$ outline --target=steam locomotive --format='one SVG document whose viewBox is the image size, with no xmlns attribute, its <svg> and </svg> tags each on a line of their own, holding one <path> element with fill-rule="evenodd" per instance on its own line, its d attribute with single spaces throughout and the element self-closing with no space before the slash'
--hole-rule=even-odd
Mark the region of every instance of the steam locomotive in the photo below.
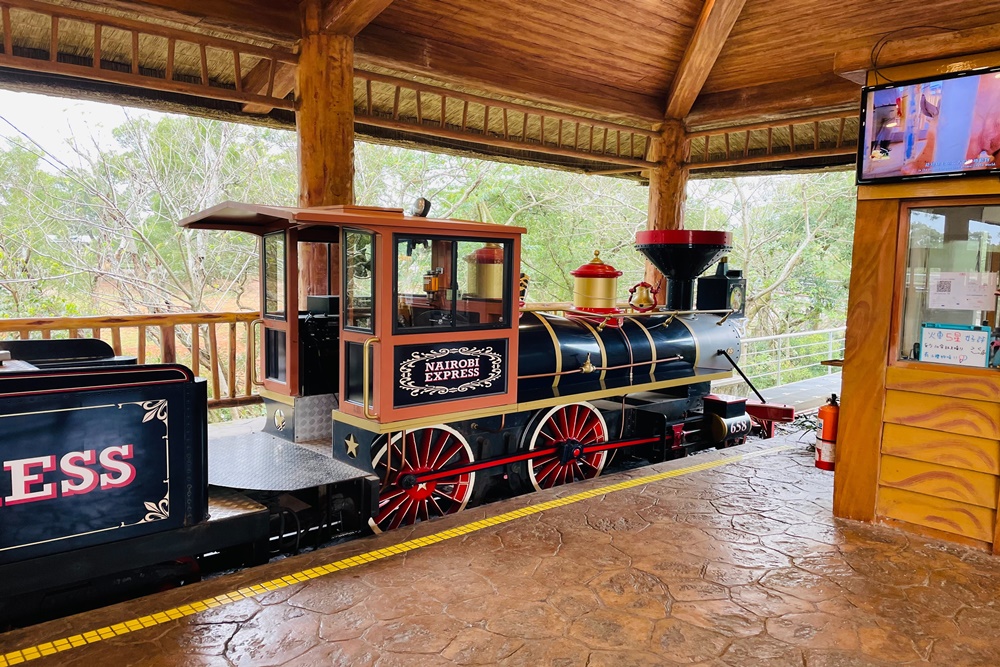
<svg viewBox="0 0 1000 667">
<path fill-rule="evenodd" d="M 343 207 L 300 209 L 225 203 L 180 222 L 186 228 L 248 232 L 261 237 L 260 378 L 254 377 L 268 414 L 262 432 L 207 438 L 204 383 L 181 365 L 134 365 L 134 360 L 116 358 L 98 341 L 17 341 L 0 344 L 14 359 L 0 365 L 0 422 L 5 434 L 0 492 L 0 577 L 13 585 L 0 605 L 0 622 L 38 592 L 81 585 L 207 554 L 235 554 L 240 563 L 260 562 L 289 539 L 312 531 L 320 539 L 391 529 L 453 513 L 484 500 L 596 477 L 618 452 L 653 462 L 676 458 L 695 450 L 741 443 L 751 431 L 751 418 L 787 420 L 784 408 L 711 393 L 711 381 L 730 377 L 739 356 L 745 279 L 725 263 L 728 234 L 704 231 L 640 231 L 635 244 L 668 280 L 664 305 L 647 282 L 634 287 L 629 305 L 619 304 L 618 271 L 596 256 L 574 272 L 574 303 L 525 306 L 519 271 L 522 228 L 405 215 L 398 209 Z M 37 572 L 59 573 L 41 582 Z M 697 277 L 718 262 L 714 275 Z"/>
</svg>

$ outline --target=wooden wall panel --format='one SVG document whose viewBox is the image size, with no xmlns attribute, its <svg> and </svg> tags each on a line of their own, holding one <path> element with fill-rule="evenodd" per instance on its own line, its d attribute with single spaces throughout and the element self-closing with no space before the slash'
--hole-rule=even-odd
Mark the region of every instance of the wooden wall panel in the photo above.
<svg viewBox="0 0 1000 667">
<path fill-rule="evenodd" d="M 1000 475 L 1000 442 L 983 438 L 948 433 L 894 424 L 885 424 L 883 431 L 882 446 L 883 456 L 893 456 L 996 475 Z"/>
<path fill-rule="evenodd" d="M 874 521 L 882 418 L 894 283 L 899 205 L 896 200 L 858 201 L 849 294 L 845 355 L 842 385 L 843 402 L 841 407 L 837 449 L 837 463 L 834 484 L 834 512 L 836 516 L 867 521 Z"/>
<path fill-rule="evenodd" d="M 996 510 L 1000 480 L 994 475 L 890 456 L 883 456 L 880 467 L 880 485 L 912 491 L 944 499 L 949 499 Z"/>
<path fill-rule="evenodd" d="M 890 390 L 886 394 L 884 408 L 884 422 L 912 426 L 939 431 L 992 439 L 1000 439 L 1000 404 Z"/>
<path fill-rule="evenodd" d="M 983 375 L 971 378 L 969 373 L 959 374 L 943 369 L 939 371 L 925 368 L 889 367 L 886 376 L 886 388 L 928 394 L 985 401 L 1000 402 L 1000 380 L 994 371 L 982 370 Z"/>
<path fill-rule="evenodd" d="M 878 509 L 881 516 L 973 538 L 985 542 L 991 542 L 994 538 L 995 511 L 990 509 L 895 488 L 882 487 L 878 492 Z"/>
</svg>

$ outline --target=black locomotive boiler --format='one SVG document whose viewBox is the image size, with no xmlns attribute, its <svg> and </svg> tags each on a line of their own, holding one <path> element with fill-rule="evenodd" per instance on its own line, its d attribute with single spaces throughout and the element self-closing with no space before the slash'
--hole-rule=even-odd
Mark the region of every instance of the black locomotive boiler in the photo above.
<svg viewBox="0 0 1000 667">
<path fill-rule="evenodd" d="M 79 352 L 80 341 L 27 341 L 6 345 L 19 360 L 0 367 L 0 421 L 18 426 L 5 434 L 6 476 L 0 476 L 0 575 L 14 586 L 0 606 L 0 623 L 40 591 L 179 559 L 237 552 L 244 562 L 258 562 L 289 542 L 289 534 L 311 530 L 323 538 L 386 530 L 458 511 L 472 503 L 597 476 L 616 455 L 658 462 L 697 450 L 742 442 L 751 430 L 749 412 L 773 419 L 775 407 L 711 394 L 711 381 L 730 377 L 739 354 L 745 280 L 725 264 L 729 235 L 720 232 L 650 231 L 637 235 L 637 246 L 668 279 L 662 306 L 650 284 L 637 284 L 631 304 L 620 303 L 616 270 L 596 257 L 575 271 L 573 304 L 520 304 L 520 228 L 406 216 L 401 210 L 354 207 L 299 209 L 225 203 L 181 222 L 184 227 L 243 231 L 260 236 L 259 390 L 268 411 L 264 429 L 257 433 L 205 438 L 204 384 L 180 366 L 136 366 L 132 360 Z M 697 277 L 715 264 L 714 276 Z M 315 451 L 322 442 L 331 456 Z M 39 571 L 61 573 L 41 579 Z"/>
</svg>

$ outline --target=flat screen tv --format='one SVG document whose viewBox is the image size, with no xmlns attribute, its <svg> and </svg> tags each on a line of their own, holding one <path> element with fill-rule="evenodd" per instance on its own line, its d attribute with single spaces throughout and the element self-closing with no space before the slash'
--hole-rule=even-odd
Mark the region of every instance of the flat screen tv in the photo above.
<svg viewBox="0 0 1000 667">
<path fill-rule="evenodd" d="M 935 78 L 898 82 L 863 88 L 856 180 L 861 184 L 922 178 L 972 175 L 1000 170 L 1000 67 L 943 75 Z"/>
</svg>

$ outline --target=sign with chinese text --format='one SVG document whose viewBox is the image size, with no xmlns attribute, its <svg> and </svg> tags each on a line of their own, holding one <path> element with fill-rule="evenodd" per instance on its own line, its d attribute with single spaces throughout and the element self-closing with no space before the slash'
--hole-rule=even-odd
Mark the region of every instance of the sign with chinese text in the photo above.
<svg viewBox="0 0 1000 667">
<path fill-rule="evenodd" d="M 989 330 L 957 325 L 926 323 L 921 327 L 920 361 L 941 364 L 947 364 L 982 368 L 988 365 L 991 343 Z"/>
</svg>

